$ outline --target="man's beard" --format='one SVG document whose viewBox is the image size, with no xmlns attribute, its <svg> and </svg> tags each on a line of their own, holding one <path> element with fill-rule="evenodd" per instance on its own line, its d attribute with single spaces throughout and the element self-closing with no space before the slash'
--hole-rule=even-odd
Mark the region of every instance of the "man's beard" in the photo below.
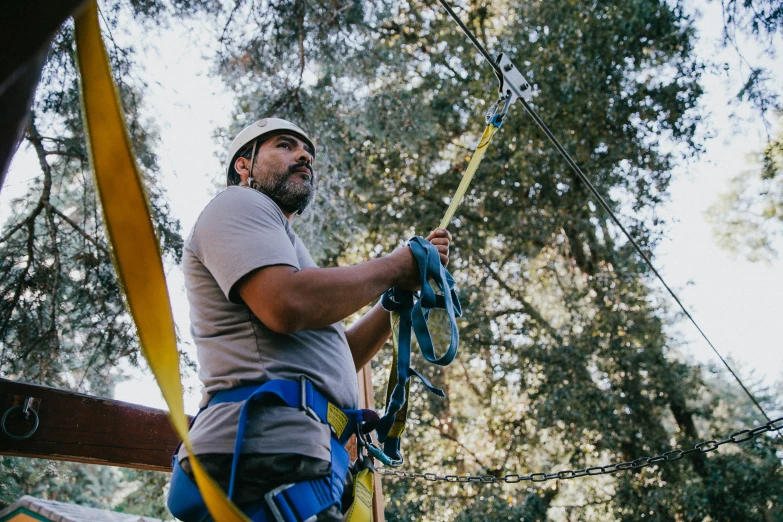
<svg viewBox="0 0 783 522">
<path fill-rule="evenodd" d="M 310 168 L 310 181 L 304 183 L 290 178 L 294 176 L 300 176 L 301 172 L 293 172 L 304 164 L 300 163 L 288 167 L 285 171 L 269 172 L 262 172 L 261 176 L 254 178 L 249 186 L 269 196 L 285 212 L 293 214 L 301 214 L 311 203 L 315 196 L 315 188 L 316 178 L 314 172 Z"/>
</svg>

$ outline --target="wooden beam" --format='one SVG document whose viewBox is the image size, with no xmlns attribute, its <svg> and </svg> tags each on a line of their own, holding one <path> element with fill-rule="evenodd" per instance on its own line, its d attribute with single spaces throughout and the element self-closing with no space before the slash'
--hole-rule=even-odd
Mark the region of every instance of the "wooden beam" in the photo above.
<svg viewBox="0 0 783 522">
<path fill-rule="evenodd" d="M 115 400 L 104 399 L 53 388 L 0 379 L 0 405 L 4 414 L 11 407 L 23 404 L 25 398 L 34 398 L 33 407 L 39 418 L 39 427 L 28 439 L 17 441 L 0 434 L 0 454 L 5 455 L 62 460 L 170 472 L 172 455 L 179 441 L 171 427 L 164 411 Z M 32 423 L 24 421 L 20 410 L 16 410 L 7 418 L 6 427 L 11 434 L 21 434 L 29 431 Z"/>
</svg>

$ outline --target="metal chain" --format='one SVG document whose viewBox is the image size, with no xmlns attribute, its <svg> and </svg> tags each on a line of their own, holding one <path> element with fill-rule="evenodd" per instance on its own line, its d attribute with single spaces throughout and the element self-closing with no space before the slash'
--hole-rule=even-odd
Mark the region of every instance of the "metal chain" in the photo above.
<svg viewBox="0 0 783 522">
<path fill-rule="evenodd" d="M 574 470 L 566 470 L 550 473 L 535 473 L 527 475 L 509 474 L 503 476 L 487 475 L 449 475 L 441 476 L 431 472 L 425 473 L 416 473 L 407 471 L 382 468 L 378 470 L 380 474 L 397 478 L 417 480 L 422 479 L 433 482 L 474 483 L 496 484 L 501 483 L 517 483 L 525 481 L 540 482 L 556 479 L 569 479 L 587 476 L 601 475 L 642 468 L 654 464 L 679 460 L 690 454 L 697 452 L 703 454 L 713 451 L 722 445 L 730 443 L 737 444 L 748 441 L 763 433 L 770 431 L 779 432 L 783 427 L 783 416 L 754 429 L 744 429 L 733 433 L 721 441 L 710 440 L 701 442 L 688 450 L 677 449 L 652 457 L 642 457 L 631 461 Z"/>
</svg>

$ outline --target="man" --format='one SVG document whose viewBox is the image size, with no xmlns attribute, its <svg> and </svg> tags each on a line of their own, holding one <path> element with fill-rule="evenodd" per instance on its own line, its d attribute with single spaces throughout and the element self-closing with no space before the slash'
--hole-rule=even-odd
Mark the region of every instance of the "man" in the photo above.
<svg viewBox="0 0 783 522">
<path fill-rule="evenodd" d="M 304 131 L 286 120 L 267 118 L 244 129 L 231 144 L 227 160 L 227 189 L 214 198 L 201 214 L 183 251 L 185 283 L 190 306 L 191 329 L 196 345 L 204 391 L 203 407 L 218 392 L 277 379 L 297 380 L 304 375 L 325 398 L 340 408 L 358 408 L 357 371 L 370 361 L 390 335 L 389 314 L 378 304 L 346 332 L 339 322 L 366 306 L 392 286 L 415 290 L 419 285 L 419 272 L 409 247 L 399 248 L 387 256 L 349 267 L 318 268 L 290 225 L 313 200 L 318 179 L 313 167 L 316 147 Z M 283 484 L 301 482 L 330 474 L 330 427 L 296 409 L 268 399 L 252 410 L 243 441 L 233 498 L 240 507 L 261 500 L 266 492 Z M 227 490 L 241 402 L 223 402 L 202 410 L 190 432 L 193 449 L 209 473 Z M 435 230 L 427 239 L 438 248 L 442 264 L 447 264 L 451 235 L 445 230 Z M 341 512 L 334 506 L 318 514 L 318 520 L 342 520 Z M 178 455 L 184 471 L 190 475 L 190 468 L 184 447 Z"/>
</svg>

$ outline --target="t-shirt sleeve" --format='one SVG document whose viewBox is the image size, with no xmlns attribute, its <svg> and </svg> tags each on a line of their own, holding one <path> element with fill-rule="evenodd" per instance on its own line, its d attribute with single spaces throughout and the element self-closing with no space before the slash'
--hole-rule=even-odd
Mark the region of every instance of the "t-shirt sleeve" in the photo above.
<svg viewBox="0 0 783 522">
<path fill-rule="evenodd" d="M 286 219 L 278 207 L 269 197 L 250 189 L 230 187 L 212 200 L 199 217 L 190 240 L 190 247 L 216 280 L 226 298 L 235 303 L 241 302 L 233 287 L 241 278 L 256 269 L 274 265 L 289 265 L 300 270 L 296 251 L 286 227 Z"/>
</svg>

